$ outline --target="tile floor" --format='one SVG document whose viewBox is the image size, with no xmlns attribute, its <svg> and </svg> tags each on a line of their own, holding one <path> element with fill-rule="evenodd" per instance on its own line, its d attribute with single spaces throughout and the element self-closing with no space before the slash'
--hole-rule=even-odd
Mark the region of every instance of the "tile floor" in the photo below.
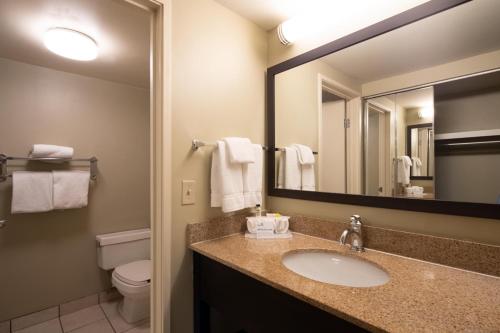
<svg viewBox="0 0 500 333">
<path fill-rule="evenodd" d="M 74 333 L 120 333 L 124 332 L 131 333 L 149 333 L 150 329 L 149 318 L 134 324 L 129 324 L 119 315 L 117 307 L 120 300 L 115 300 L 90 306 L 77 311 L 62 315 L 59 317 L 31 326 L 17 330 L 11 331 L 14 333 L 65 333 L 69 332 Z"/>
</svg>

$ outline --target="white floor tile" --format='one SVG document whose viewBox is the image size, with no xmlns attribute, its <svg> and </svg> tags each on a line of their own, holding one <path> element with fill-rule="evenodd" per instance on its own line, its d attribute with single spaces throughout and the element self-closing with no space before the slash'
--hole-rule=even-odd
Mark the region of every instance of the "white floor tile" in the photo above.
<svg viewBox="0 0 500 333">
<path fill-rule="evenodd" d="M 58 305 L 54 307 L 50 308 L 13 319 L 11 322 L 12 328 L 11 326 L 12 331 L 16 331 L 24 328 L 33 326 L 59 317 L 59 310 Z"/>
<path fill-rule="evenodd" d="M 62 329 L 58 318 L 56 318 L 36 325 L 19 330 L 13 331 L 15 333 L 62 333 Z"/>
<path fill-rule="evenodd" d="M 87 325 L 95 322 L 105 318 L 104 313 L 98 304 L 93 306 L 89 307 L 60 317 L 61 322 L 64 332 L 68 332 Z"/>
<path fill-rule="evenodd" d="M 10 321 L 3 321 L 5 322 L 0 322 L 0 333 L 9 333 L 11 332 L 10 327 Z"/>
<path fill-rule="evenodd" d="M 106 302 L 100 304 L 112 326 L 117 333 L 121 333 L 131 329 L 137 326 L 146 322 L 149 322 L 149 318 L 141 321 L 137 323 L 131 324 L 127 323 L 118 312 L 118 305 L 121 300 L 116 300 L 118 301 Z"/>
<path fill-rule="evenodd" d="M 60 316 L 75 312 L 82 309 L 98 304 L 98 294 L 93 294 L 95 295 L 90 295 L 85 297 L 68 302 L 60 305 Z"/>
<path fill-rule="evenodd" d="M 103 319 L 75 330 L 71 331 L 71 333 L 114 333 L 114 332 L 111 326 L 107 320 L 108 319 Z"/>
<path fill-rule="evenodd" d="M 141 324 L 135 327 L 130 330 L 126 331 L 126 333 L 150 333 L 150 323 L 148 318 L 148 321 Z"/>
</svg>

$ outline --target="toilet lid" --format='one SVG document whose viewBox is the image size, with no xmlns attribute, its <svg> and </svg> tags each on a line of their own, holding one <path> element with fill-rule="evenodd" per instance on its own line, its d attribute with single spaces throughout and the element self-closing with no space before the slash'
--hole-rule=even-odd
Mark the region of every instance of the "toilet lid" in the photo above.
<svg viewBox="0 0 500 333">
<path fill-rule="evenodd" d="M 118 278 L 124 282 L 129 284 L 138 286 L 140 285 L 144 285 L 150 282 L 151 276 L 151 260 L 141 260 L 122 265 L 115 268 L 115 273 Z"/>
</svg>

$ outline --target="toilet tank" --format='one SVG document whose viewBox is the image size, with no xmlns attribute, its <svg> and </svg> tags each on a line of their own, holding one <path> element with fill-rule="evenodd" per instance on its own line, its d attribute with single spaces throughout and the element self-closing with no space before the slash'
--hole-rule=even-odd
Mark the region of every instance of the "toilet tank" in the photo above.
<svg viewBox="0 0 500 333">
<path fill-rule="evenodd" d="M 99 235 L 96 236 L 97 246 L 97 261 L 100 268 L 107 270 L 113 269 L 118 266 L 135 261 L 150 259 L 150 228 L 145 229 L 141 229 L 118 232 Z"/>
</svg>

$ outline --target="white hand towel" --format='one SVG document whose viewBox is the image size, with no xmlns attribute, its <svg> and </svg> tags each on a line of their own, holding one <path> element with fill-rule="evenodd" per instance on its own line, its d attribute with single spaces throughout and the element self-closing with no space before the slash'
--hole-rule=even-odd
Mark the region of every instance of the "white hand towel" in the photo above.
<svg viewBox="0 0 500 333">
<path fill-rule="evenodd" d="M 242 164 L 243 180 L 243 191 L 245 207 L 254 207 L 258 204 L 261 205 L 262 203 L 263 161 L 263 150 L 261 145 L 257 144 L 252 144 L 252 146 L 254 157 L 254 163 Z"/>
<path fill-rule="evenodd" d="M 230 163 L 255 163 L 255 156 L 251 141 L 247 138 L 233 137 L 227 137 L 222 139 L 225 143 L 229 154 L 229 159 Z"/>
<path fill-rule="evenodd" d="M 90 177 L 90 173 L 87 171 L 53 171 L 53 199 L 54 209 L 69 209 L 86 207 L 88 203 L 88 194 Z"/>
<path fill-rule="evenodd" d="M 299 144 L 293 144 L 292 146 L 296 148 L 297 149 L 298 157 L 299 161 L 301 165 L 310 165 L 315 163 L 315 158 L 313 154 L 313 152 L 311 148 L 307 146 Z"/>
<path fill-rule="evenodd" d="M 52 145 L 42 144 L 34 144 L 30 153 L 30 157 L 37 158 L 49 157 L 56 158 L 72 158 L 74 152 L 73 148 L 69 147 Z"/>
<path fill-rule="evenodd" d="M 400 156 L 397 161 L 398 161 L 398 173 L 397 178 L 399 183 L 406 185 L 410 184 L 410 168 L 412 165 L 411 159 L 407 156 Z"/>
<path fill-rule="evenodd" d="M 245 208 L 243 192 L 243 179 L 242 164 L 233 164 L 229 162 L 229 158 L 225 143 L 224 141 L 217 141 L 217 147 L 212 154 L 211 179 L 211 207 L 222 207 L 222 212 L 231 212 Z"/>
<path fill-rule="evenodd" d="M 301 165 L 301 189 L 305 191 L 315 191 L 315 178 L 314 165 L 308 164 L 304 165 Z"/>
<path fill-rule="evenodd" d="M 36 172 L 18 171 L 13 173 L 13 189 L 11 210 L 12 214 L 21 213 L 46 212 L 53 209 L 53 177 L 51 172 Z"/>
<path fill-rule="evenodd" d="M 412 157 L 412 168 L 413 166 L 412 175 L 415 176 L 421 176 L 421 169 L 422 163 L 420 159 L 421 158 L 416 157 Z"/>
<path fill-rule="evenodd" d="M 301 167 L 298 160 L 297 150 L 293 147 L 285 147 L 284 158 L 285 161 L 284 166 L 284 184 L 286 189 L 299 190 L 301 189 Z"/>
<path fill-rule="evenodd" d="M 278 159 L 278 168 L 277 173 L 278 177 L 277 182 L 277 188 L 281 189 L 285 188 L 285 153 L 284 151 L 280 151 Z"/>
</svg>

